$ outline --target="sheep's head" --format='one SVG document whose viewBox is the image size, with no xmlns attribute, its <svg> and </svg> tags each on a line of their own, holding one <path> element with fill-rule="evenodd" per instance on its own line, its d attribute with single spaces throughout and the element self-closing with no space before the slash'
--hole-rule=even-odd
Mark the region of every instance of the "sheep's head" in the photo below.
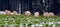
<svg viewBox="0 0 60 27">
<path fill-rule="evenodd" d="M 25 14 L 26 16 L 30 16 L 31 15 L 30 11 L 26 11 Z"/>
<path fill-rule="evenodd" d="M 40 16 L 39 15 L 39 12 L 35 12 L 34 15 L 36 17 Z"/>
</svg>

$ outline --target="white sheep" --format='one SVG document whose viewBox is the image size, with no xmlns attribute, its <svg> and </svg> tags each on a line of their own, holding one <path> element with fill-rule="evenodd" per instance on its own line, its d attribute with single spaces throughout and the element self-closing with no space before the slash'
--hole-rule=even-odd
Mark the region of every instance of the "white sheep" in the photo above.
<svg viewBox="0 0 60 27">
<path fill-rule="evenodd" d="M 14 15 L 18 15 L 19 14 L 15 11 L 13 11 L 12 14 L 12 15 L 16 16 Z"/>
<path fill-rule="evenodd" d="M 50 16 L 48 14 L 50 13 L 46 12 L 43 14 L 43 16 L 48 17 Z"/>
<path fill-rule="evenodd" d="M 35 12 L 34 15 L 36 17 L 40 16 L 39 15 L 39 12 Z"/>
<path fill-rule="evenodd" d="M 11 15 L 11 12 L 7 10 L 6 9 L 5 13 L 7 16 Z"/>
<path fill-rule="evenodd" d="M 48 13 L 49 17 L 53 17 L 54 15 L 54 13 L 50 12 L 49 11 L 49 15 Z"/>
<path fill-rule="evenodd" d="M 25 15 L 28 16 L 32 15 L 31 14 L 30 11 L 25 11 Z"/>
</svg>

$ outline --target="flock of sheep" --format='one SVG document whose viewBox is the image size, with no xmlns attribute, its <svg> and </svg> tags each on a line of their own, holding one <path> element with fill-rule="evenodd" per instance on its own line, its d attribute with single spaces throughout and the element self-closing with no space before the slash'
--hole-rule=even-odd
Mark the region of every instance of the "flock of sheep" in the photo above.
<svg viewBox="0 0 60 27">
<path fill-rule="evenodd" d="M 19 14 L 15 11 L 11 12 L 7 10 L 5 10 L 5 12 L 7 16 L 12 15 L 16 16 L 14 15 L 21 15 Z M 48 17 L 53 17 L 54 15 L 55 14 L 51 12 L 47 13 L 49 12 L 45 12 L 44 14 L 43 12 L 43 16 Z M 25 11 L 25 15 L 24 13 L 25 16 L 30 16 L 31 14 L 31 12 L 29 11 Z M 39 12 L 35 12 L 34 15 L 36 17 L 40 16 L 39 15 Z"/>
<path fill-rule="evenodd" d="M 48 12 L 50 13 L 46 12 L 42 14 L 44 15 L 42 16 L 49 17 L 53 17 L 54 15 L 54 13 L 52 12 Z M 31 15 L 30 11 L 26 11 L 25 14 L 26 16 L 30 16 Z M 40 16 L 39 15 L 39 12 L 35 12 L 34 15 L 36 17 Z"/>
</svg>

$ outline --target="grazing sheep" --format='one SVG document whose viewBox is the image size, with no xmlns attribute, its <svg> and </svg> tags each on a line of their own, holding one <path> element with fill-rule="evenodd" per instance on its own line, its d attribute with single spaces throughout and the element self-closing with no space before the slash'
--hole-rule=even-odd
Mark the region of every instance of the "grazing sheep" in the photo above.
<svg viewBox="0 0 60 27">
<path fill-rule="evenodd" d="M 49 17 L 48 14 L 48 12 L 45 12 L 43 15 L 43 16 L 48 17 Z"/>
<path fill-rule="evenodd" d="M 34 15 L 36 17 L 40 16 L 39 15 L 39 12 L 35 12 Z"/>
<path fill-rule="evenodd" d="M 49 11 L 49 15 L 48 13 L 49 17 L 53 17 L 54 15 L 54 13 L 50 12 Z"/>
<path fill-rule="evenodd" d="M 26 11 L 25 14 L 26 16 L 30 16 L 31 15 L 30 11 Z"/>
<path fill-rule="evenodd" d="M 7 10 L 6 9 L 5 13 L 7 16 L 11 15 L 11 12 Z"/>
<path fill-rule="evenodd" d="M 16 16 L 18 13 L 15 11 L 13 11 L 12 15 Z"/>
</svg>

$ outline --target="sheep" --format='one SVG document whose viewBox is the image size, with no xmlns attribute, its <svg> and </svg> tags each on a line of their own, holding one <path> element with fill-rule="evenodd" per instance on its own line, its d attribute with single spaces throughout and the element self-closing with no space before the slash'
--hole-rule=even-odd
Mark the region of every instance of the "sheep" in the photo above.
<svg viewBox="0 0 60 27">
<path fill-rule="evenodd" d="M 28 16 L 32 15 L 31 14 L 30 11 L 25 11 L 25 15 Z"/>
<path fill-rule="evenodd" d="M 34 15 L 36 17 L 40 16 L 39 15 L 39 12 L 35 12 Z"/>
<path fill-rule="evenodd" d="M 15 16 L 19 14 L 15 11 L 13 11 L 12 14 L 13 15 Z"/>
<path fill-rule="evenodd" d="M 46 12 L 43 14 L 43 16 L 48 17 L 50 16 L 48 14 L 50 13 Z"/>
<path fill-rule="evenodd" d="M 8 16 L 12 15 L 11 14 L 11 12 L 7 10 L 5 10 L 5 14 Z"/>
<path fill-rule="evenodd" d="M 53 17 L 54 15 L 54 13 L 50 12 L 49 11 L 49 15 L 48 13 L 49 17 Z"/>
</svg>

